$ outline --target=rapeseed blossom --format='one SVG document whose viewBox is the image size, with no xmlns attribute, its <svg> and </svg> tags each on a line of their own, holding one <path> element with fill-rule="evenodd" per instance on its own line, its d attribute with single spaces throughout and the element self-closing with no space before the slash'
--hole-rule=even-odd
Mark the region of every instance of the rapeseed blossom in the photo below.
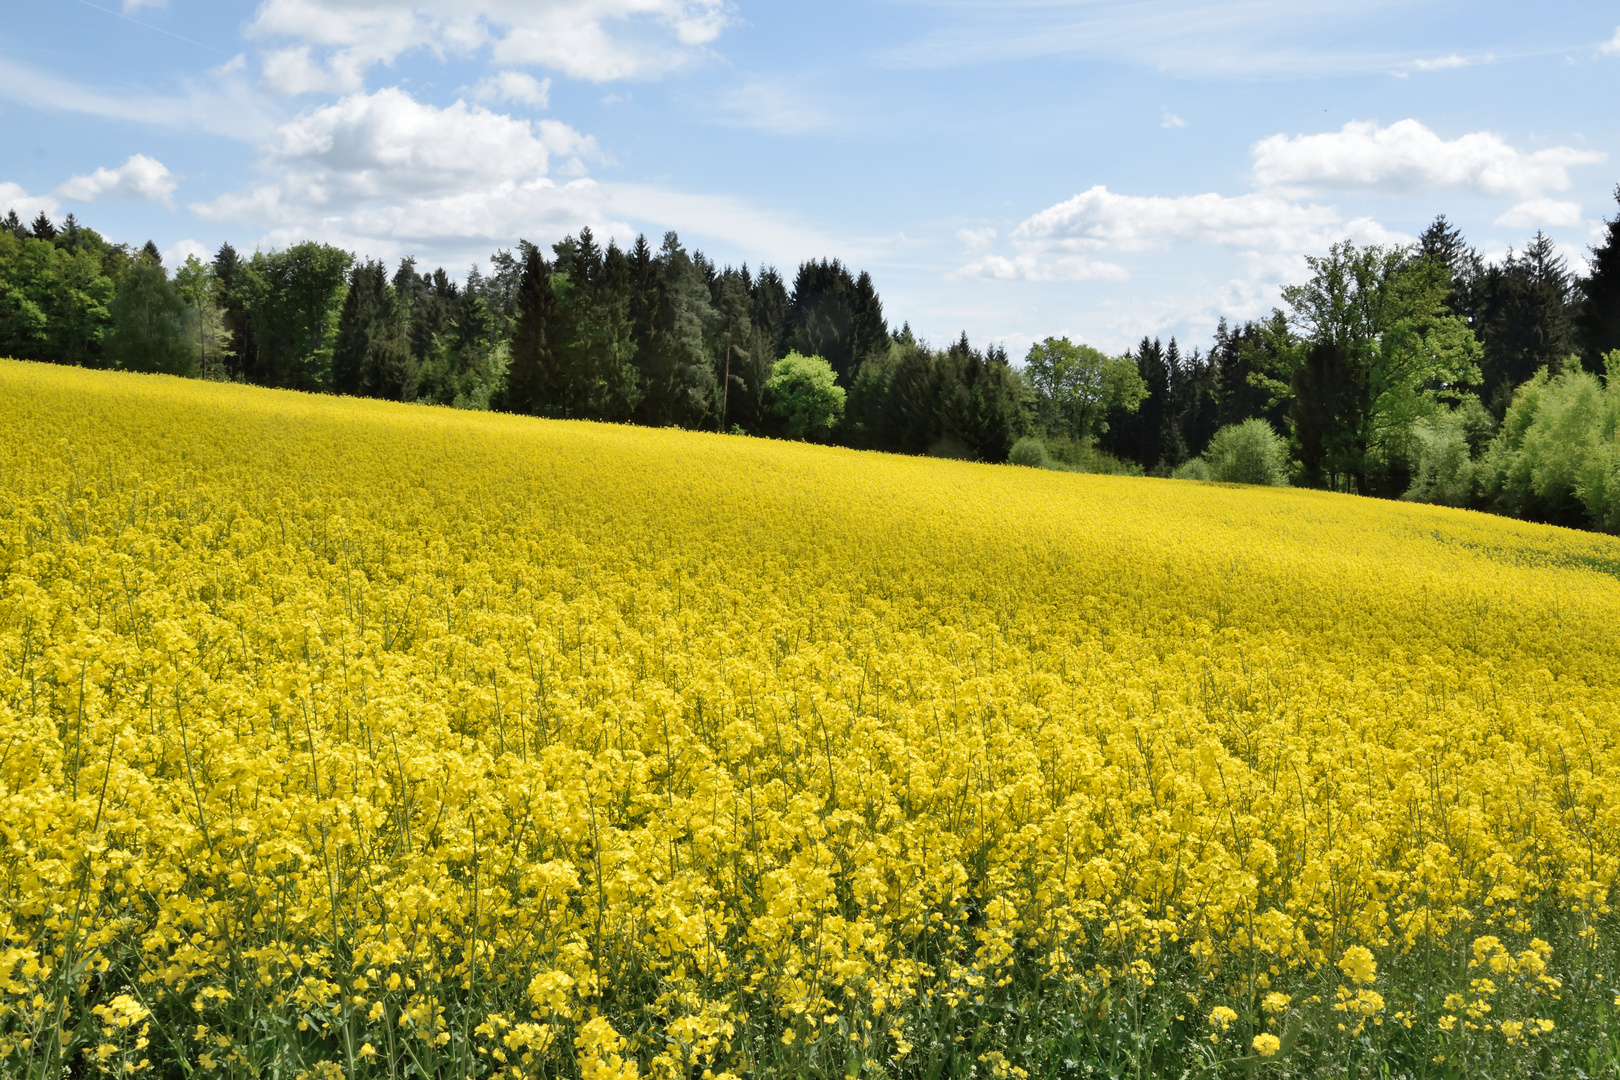
<svg viewBox="0 0 1620 1080">
<path fill-rule="evenodd" d="M 1458 512 L 1306 492 L 1045 473 L 680 432 L 540 421 L 0 362 L 0 639 L 0 1073 L 61 1063 L 83 1071 L 252 1076 L 729 1077 L 885 1070 L 894 1075 L 1049 1075 L 1070 1056 L 1130 1052 L 1144 1074 L 1180 1074 L 1222 1055 L 1298 1056 L 1277 1033 L 1305 1024 L 1323 1054 L 1417 1039 L 1424 1061 L 1521 1061 L 1563 1036 L 1559 1010 L 1609 1007 L 1620 838 L 1620 540 Z M 1124 1052 L 1118 1031 L 1152 1022 L 1155 1035 Z"/>
</svg>

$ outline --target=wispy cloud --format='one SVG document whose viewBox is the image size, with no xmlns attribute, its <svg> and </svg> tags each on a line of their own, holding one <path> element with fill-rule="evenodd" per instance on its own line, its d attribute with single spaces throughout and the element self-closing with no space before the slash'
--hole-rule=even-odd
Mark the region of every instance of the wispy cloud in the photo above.
<svg viewBox="0 0 1620 1080">
<path fill-rule="evenodd" d="M 142 90 L 120 90 L 90 86 L 50 74 L 32 66 L 0 56 L 0 98 L 47 111 L 67 111 L 140 124 L 222 136 L 255 143 L 268 135 L 278 118 L 277 110 L 239 76 L 240 68 L 228 64 L 212 73 L 206 82 L 193 83 L 184 94 L 166 96 Z"/>
<path fill-rule="evenodd" d="M 1599 51 L 1606 54 L 1613 55 L 1620 55 L 1620 26 L 1617 26 L 1614 36 L 1610 39 L 1604 42 L 1599 45 Z"/>
</svg>

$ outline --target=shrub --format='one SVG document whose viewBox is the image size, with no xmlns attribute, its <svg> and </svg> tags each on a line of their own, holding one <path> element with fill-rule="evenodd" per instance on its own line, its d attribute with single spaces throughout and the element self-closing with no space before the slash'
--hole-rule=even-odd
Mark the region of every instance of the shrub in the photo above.
<svg viewBox="0 0 1620 1080">
<path fill-rule="evenodd" d="M 1016 441 L 1009 452 L 1009 464 L 1046 469 L 1051 466 L 1051 460 L 1044 442 L 1037 437 L 1027 436 Z"/>
<path fill-rule="evenodd" d="M 795 351 L 775 363 L 765 389 L 773 411 L 783 424 L 784 434 L 793 439 L 824 437 L 835 428 L 843 416 L 846 394 L 844 389 L 836 384 L 836 377 L 829 363 L 820 356 L 805 356 Z"/>
<path fill-rule="evenodd" d="M 1171 474 L 1172 479 L 1186 480 L 1207 481 L 1211 479 L 1212 474 L 1208 464 L 1202 457 L 1194 457 L 1175 468 Z"/>
<path fill-rule="evenodd" d="M 1230 425 L 1219 430 L 1212 439 L 1205 453 L 1212 479 L 1224 482 L 1276 486 L 1286 484 L 1286 448 L 1282 440 L 1268 422 L 1259 418 L 1253 418 L 1236 425 Z"/>
</svg>

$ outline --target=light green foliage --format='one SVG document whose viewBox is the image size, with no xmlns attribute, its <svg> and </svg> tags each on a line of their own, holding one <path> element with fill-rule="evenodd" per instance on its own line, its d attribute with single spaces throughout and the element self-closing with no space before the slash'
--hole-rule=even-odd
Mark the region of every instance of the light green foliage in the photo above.
<svg viewBox="0 0 1620 1080">
<path fill-rule="evenodd" d="M 1571 369 L 1551 378 L 1544 369 L 1517 390 L 1498 435 L 1481 463 L 1480 488 L 1510 513 L 1573 524 L 1589 524 L 1605 531 L 1620 532 L 1620 395 L 1613 386 L 1614 375 L 1620 374 L 1620 357 L 1608 355 L 1609 384 L 1584 371 Z"/>
<path fill-rule="evenodd" d="M 1479 474 L 1477 459 L 1493 433 L 1494 421 L 1477 396 L 1467 394 L 1455 409 L 1438 408 L 1412 425 L 1409 454 L 1412 466 L 1412 484 L 1403 497 L 1409 500 L 1455 506 L 1469 506 L 1478 502 Z"/>
<path fill-rule="evenodd" d="M 1178 466 L 1173 470 L 1171 475 L 1173 479 L 1184 480 L 1207 481 L 1212 480 L 1212 473 L 1208 464 L 1202 457 L 1194 457 Z"/>
<path fill-rule="evenodd" d="M 1008 463 L 1027 467 L 1048 468 L 1052 463 L 1045 444 L 1039 437 L 1025 436 L 1014 443 L 1009 453 Z"/>
<path fill-rule="evenodd" d="M 198 374 L 205 378 L 225 379 L 225 360 L 229 355 L 230 338 L 219 301 L 219 283 L 211 264 L 204 263 L 192 254 L 175 273 L 174 284 L 185 307 L 189 342 L 194 351 Z"/>
<path fill-rule="evenodd" d="M 807 357 L 795 351 L 776 363 L 765 388 L 773 410 L 782 422 L 785 434 L 791 439 L 810 439 L 828 435 L 842 418 L 845 402 L 845 390 L 838 385 L 830 364 L 820 356 Z"/>
<path fill-rule="evenodd" d="M 1277 486 L 1286 485 L 1287 452 L 1285 443 L 1268 422 L 1259 418 L 1252 418 L 1240 424 L 1227 426 L 1217 431 L 1205 453 L 1210 478 L 1222 482 Z"/>
<path fill-rule="evenodd" d="M 1147 389 L 1132 358 L 1109 356 L 1090 346 L 1072 343 L 1067 337 L 1050 337 L 1030 347 L 1022 373 L 1035 394 L 1037 417 L 1047 431 L 1061 434 L 1086 445 L 1107 429 L 1104 417 L 1113 407 L 1133 412 L 1147 395 Z"/>
</svg>

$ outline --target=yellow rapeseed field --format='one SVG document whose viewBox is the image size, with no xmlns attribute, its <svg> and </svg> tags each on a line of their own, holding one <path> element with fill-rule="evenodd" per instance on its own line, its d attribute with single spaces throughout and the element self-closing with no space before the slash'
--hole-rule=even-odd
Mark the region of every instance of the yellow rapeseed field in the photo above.
<svg viewBox="0 0 1620 1080">
<path fill-rule="evenodd" d="M 744 438 L 534 420 L 0 361 L 0 1073 L 7 1076 L 466 1077 L 1216 1076 L 1224 1063 L 1273 1075 L 1617 1075 L 1615 884 L 1620 846 L 1620 541 L 1475 514 L 1311 492 L 1088 476 L 869 454 Z"/>
</svg>

